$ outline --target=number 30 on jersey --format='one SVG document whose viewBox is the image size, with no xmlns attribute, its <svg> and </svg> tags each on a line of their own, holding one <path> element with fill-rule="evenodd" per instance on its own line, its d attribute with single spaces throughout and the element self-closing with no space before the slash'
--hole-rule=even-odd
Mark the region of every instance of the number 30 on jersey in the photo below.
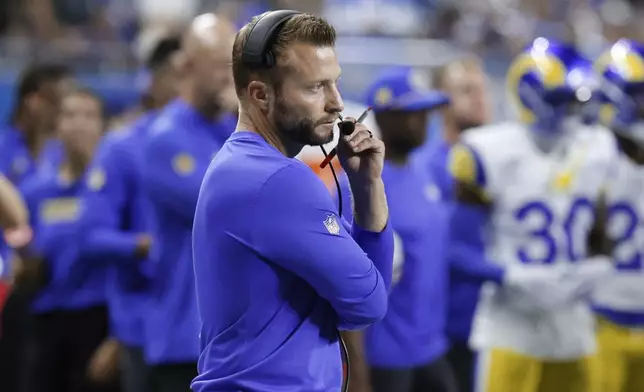
<svg viewBox="0 0 644 392">
<path fill-rule="evenodd" d="M 518 249 L 518 257 L 521 262 L 531 264 L 553 264 L 558 258 L 574 261 L 584 257 L 587 234 L 594 219 L 594 204 L 586 198 L 577 198 L 572 202 L 563 218 L 563 222 L 557 219 L 552 209 L 548 204 L 541 201 L 533 201 L 516 210 L 514 216 L 521 224 L 529 226 L 527 234 L 530 239 L 524 246 Z"/>
<path fill-rule="evenodd" d="M 577 198 L 571 204 L 561 223 L 556 221 L 555 215 L 549 205 L 541 201 L 533 201 L 516 210 L 514 216 L 518 222 L 531 226 L 527 234 L 530 238 L 529 244 L 518 249 L 518 258 L 524 263 L 552 264 L 558 258 L 574 262 L 586 256 L 586 245 L 588 234 L 593 222 L 595 213 L 594 204 L 586 198 Z M 634 208 L 626 202 L 615 202 L 609 208 L 608 221 L 609 235 L 615 242 L 614 254 L 618 268 L 622 270 L 638 270 L 642 268 L 642 259 L 641 250 L 643 242 L 637 239 L 641 236 L 638 229 L 639 218 Z"/>
</svg>

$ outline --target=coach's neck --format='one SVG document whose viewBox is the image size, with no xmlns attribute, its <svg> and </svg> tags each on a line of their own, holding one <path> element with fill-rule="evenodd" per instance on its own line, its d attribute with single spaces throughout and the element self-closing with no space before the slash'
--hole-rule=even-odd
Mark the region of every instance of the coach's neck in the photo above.
<svg viewBox="0 0 644 392">
<path fill-rule="evenodd" d="M 247 107 L 241 106 L 240 109 L 236 131 L 250 131 L 258 134 L 264 138 L 267 142 L 287 157 L 292 158 L 296 156 L 302 150 L 303 145 L 295 143 L 282 135 L 267 117 L 267 116 L 255 107 Z"/>
</svg>

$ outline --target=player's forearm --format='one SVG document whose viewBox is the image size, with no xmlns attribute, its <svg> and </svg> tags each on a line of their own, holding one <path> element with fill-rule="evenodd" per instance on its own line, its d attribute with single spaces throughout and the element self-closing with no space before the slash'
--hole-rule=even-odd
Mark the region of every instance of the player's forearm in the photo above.
<svg viewBox="0 0 644 392">
<path fill-rule="evenodd" d="M 16 189 L 5 177 L 0 175 L 0 223 L 3 229 L 14 229 L 28 224 L 28 211 L 23 200 Z"/>
<path fill-rule="evenodd" d="M 362 331 L 342 331 L 341 335 L 346 346 L 349 359 L 349 386 L 348 390 L 351 392 L 361 392 L 370 390 L 370 383 L 369 368 L 364 353 L 364 339 Z"/>
<path fill-rule="evenodd" d="M 132 258 L 136 258 L 136 252 L 138 245 L 138 234 L 123 232 L 108 228 L 92 228 L 85 232 L 85 238 L 81 246 L 81 254 L 95 260 L 102 262 L 106 261 L 112 264 L 132 263 Z"/>
<path fill-rule="evenodd" d="M 448 258 L 451 270 L 462 277 L 477 283 L 483 283 L 488 281 L 492 281 L 501 285 L 504 279 L 505 273 L 503 268 L 484 259 L 484 253 L 473 247 L 461 243 L 450 247 L 448 254 Z"/>
<path fill-rule="evenodd" d="M 356 181 L 350 181 L 354 204 L 353 207 L 353 219 L 359 226 L 365 230 L 375 232 L 381 232 L 386 226 L 388 219 L 388 208 L 384 186 L 382 179 L 378 179 L 368 183 L 359 183 Z"/>
</svg>

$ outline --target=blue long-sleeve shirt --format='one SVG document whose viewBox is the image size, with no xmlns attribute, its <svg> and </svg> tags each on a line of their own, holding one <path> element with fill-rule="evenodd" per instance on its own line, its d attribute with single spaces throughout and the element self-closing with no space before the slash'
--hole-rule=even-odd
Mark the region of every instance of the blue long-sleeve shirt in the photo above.
<svg viewBox="0 0 644 392">
<path fill-rule="evenodd" d="M 50 140 L 44 147 L 38 159 L 34 159 L 29 152 L 24 136 L 20 131 L 13 127 L 7 127 L 0 132 L 0 173 L 18 187 L 28 178 L 32 176 L 39 171 L 48 171 L 55 170 L 62 158 L 62 146 L 58 140 Z M 10 251 L 9 247 L 5 243 L 3 237 L 0 237 L 0 277 L 7 275 L 9 267 Z"/>
<path fill-rule="evenodd" d="M 348 231 L 337 214 L 333 199 L 320 179 L 301 161 L 285 157 L 256 133 L 239 131 L 232 135 L 209 167 L 200 192 L 193 232 L 194 266 L 201 321 L 201 354 L 198 365 L 199 375 L 192 384 L 193 391 L 210 391 L 215 390 L 336 392 L 341 388 L 342 370 L 338 330 L 361 329 L 382 318 L 387 309 L 387 291 L 391 276 L 393 245 L 393 236 L 388 226 L 380 233 L 367 232 L 354 224 Z"/>
<path fill-rule="evenodd" d="M 85 252 L 107 264 L 107 296 L 110 319 L 110 333 L 124 345 L 136 347 L 143 345 L 143 322 L 147 311 L 146 281 L 140 269 L 141 260 L 136 259 L 137 235 L 147 232 L 146 219 L 147 203 L 142 193 L 140 172 L 143 160 L 142 149 L 150 123 L 154 118 L 154 114 L 149 114 L 140 118 L 127 129 L 109 133 L 101 142 L 89 172 L 83 194 L 83 212 L 81 216 L 82 234 L 79 238 Z"/>
<path fill-rule="evenodd" d="M 427 177 L 425 170 L 411 163 L 400 167 L 387 162 L 382 173 L 388 200 L 391 225 L 396 237 L 394 257 L 394 284 L 389 295 L 389 305 L 387 314 L 384 319 L 368 328 L 365 333 L 365 348 L 367 360 L 370 366 L 399 368 L 420 366 L 434 361 L 446 352 L 448 344 L 445 332 L 445 325 L 447 313 L 448 275 L 449 268 L 446 256 L 447 227 L 448 213 L 435 198 L 432 184 Z M 343 175 L 341 184 L 345 218 L 350 219 L 350 190 L 347 179 Z"/>
<path fill-rule="evenodd" d="M 37 294 L 31 306 L 31 310 L 36 313 L 44 313 L 56 310 L 76 310 L 105 304 L 105 269 L 89 256 L 84 254 L 78 240 L 80 228 L 79 219 L 81 212 L 81 195 L 84 179 L 71 182 L 61 177 L 57 170 L 36 173 L 24 182 L 21 190 L 30 213 L 31 224 L 34 229 L 34 246 L 36 253 L 43 257 L 49 279 L 47 283 Z"/>
<path fill-rule="evenodd" d="M 150 279 L 150 309 L 145 322 L 145 352 L 147 361 L 151 364 L 186 363 L 197 362 L 199 355 L 199 321 L 196 302 L 192 261 L 191 230 L 201 183 L 209 163 L 221 146 L 225 134 L 233 131 L 235 124 L 234 118 L 226 116 L 215 122 L 206 119 L 184 101 L 177 99 L 164 108 L 150 126 L 144 145 L 142 172 L 142 182 L 146 196 L 150 202 L 150 233 L 154 240 L 149 259 L 144 263 L 143 271 Z"/>
</svg>

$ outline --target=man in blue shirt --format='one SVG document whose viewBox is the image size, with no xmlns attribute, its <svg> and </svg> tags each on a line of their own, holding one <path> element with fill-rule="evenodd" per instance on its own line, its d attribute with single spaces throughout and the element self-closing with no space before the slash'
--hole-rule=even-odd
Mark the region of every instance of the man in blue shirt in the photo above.
<svg viewBox="0 0 644 392">
<path fill-rule="evenodd" d="M 364 348 L 372 392 L 410 392 L 419 391 L 452 392 L 457 390 L 456 383 L 451 367 L 444 357 L 448 349 L 448 341 L 445 331 L 448 297 L 448 265 L 446 251 L 448 214 L 440 203 L 435 186 L 423 167 L 416 165 L 412 158 L 412 152 L 424 144 L 430 111 L 448 104 L 448 98 L 441 93 L 430 90 L 420 74 L 408 67 L 395 67 L 384 71 L 367 90 L 367 102 L 374 109 L 376 121 L 386 147 L 386 153 L 383 179 L 390 208 L 391 223 L 395 240 L 393 278 L 388 311 L 384 319 L 368 328 L 364 333 Z"/>
<path fill-rule="evenodd" d="M 69 69 L 63 66 L 54 64 L 42 64 L 26 68 L 21 75 L 16 88 L 15 106 L 8 125 L 0 131 L 0 173 L 17 186 L 36 172 L 38 168 L 51 169 L 61 160 L 62 152 L 60 144 L 52 140 L 60 99 L 73 84 L 73 78 Z M 30 331 L 29 324 L 28 299 L 26 295 L 18 290 L 12 290 L 2 313 L 2 339 L 0 339 L 0 378 L 3 382 L 3 388 L 13 390 L 31 376 L 24 373 L 25 365 L 24 360 L 25 346 Z M 10 252 L 4 241 L 0 240 L 0 278 L 9 276 L 9 267 Z"/>
<path fill-rule="evenodd" d="M 297 14 L 289 17 L 275 33 L 271 46 L 277 64 L 270 68 L 242 60 L 243 50 L 257 17 L 238 32 L 233 51 L 233 72 L 241 109 L 237 129 L 219 152 L 209 167 L 200 191 L 193 231 L 194 268 L 201 321 L 201 351 L 198 376 L 192 384 L 193 391 L 275 391 L 338 392 L 342 383 L 341 347 L 338 332 L 362 329 L 381 319 L 386 312 L 388 287 L 391 280 L 393 236 L 388 224 L 388 209 L 381 176 L 385 146 L 362 124 L 356 124 L 353 134 L 341 136 L 337 151 L 342 165 L 348 176 L 355 199 L 354 223 L 350 226 L 338 216 L 333 200 L 322 181 L 302 162 L 294 158 L 305 145 L 322 145 L 333 140 L 333 131 L 343 104 L 337 85 L 341 70 L 334 49 L 335 31 L 325 20 L 309 14 Z"/>
<path fill-rule="evenodd" d="M 152 240 L 146 224 L 146 204 L 141 187 L 140 171 L 143 164 L 142 146 L 145 142 L 150 124 L 156 116 L 156 111 L 149 111 L 124 130 L 110 132 L 102 141 L 89 172 L 83 199 L 83 212 L 81 219 L 84 234 L 81 239 L 85 251 L 109 263 L 107 281 L 107 298 L 110 317 L 111 339 L 103 344 L 96 355 L 92 372 L 98 378 L 105 373 L 111 363 L 110 354 L 120 348 L 121 380 L 124 392 L 150 392 L 146 366 L 143 356 L 143 321 L 146 317 L 147 303 L 145 278 L 139 268 L 141 261 L 147 258 Z M 147 67 L 153 79 L 148 96 L 156 109 L 163 107 L 176 93 L 176 85 L 168 84 L 165 79 L 176 82 L 176 71 L 171 61 L 180 48 L 180 37 L 168 37 L 161 40 L 151 54 Z"/>
<path fill-rule="evenodd" d="M 190 26 L 182 42 L 182 47 L 176 56 L 176 62 L 183 77 L 179 86 L 179 96 L 160 111 L 150 127 L 143 145 L 142 184 L 146 198 L 150 201 L 149 231 L 154 241 L 149 258 L 142 263 L 141 270 L 149 279 L 149 310 L 145 318 L 144 348 L 146 361 L 149 365 L 152 387 L 155 392 L 185 391 L 197 373 L 197 362 L 199 355 L 199 320 L 196 302 L 192 261 L 191 230 L 201 183 L 209 163 L 234 128 L 235 118 L 230 113 L 237 102 L 230 67 L 235 30 L 230 22 L 213 14 L 205 14 L 196 18 Z"/>
<path fill-rule="evenodd" d="M 28 391 L 111 391 L 115 386 L 93 384 L 87 377 L 87 364 L 92 354 L 105 338 L 107 334 L 107 314 L 105 306 L 105 270 L 99 260 L 84 252 L 78 240 L 81 228 L 79 223 L 80 199 L 86 172 L 104 128 L 101 100 L 92 93 L 83 90 L 67 94 L 62 100 L 58 132 L 64 148 L 64 158 L 55 170 L 41 171 L 26 180 L 21 189 L 30 213 L 30 223 L 34 230 L 34 239 L 18 260 L 15 275 L 16 287 L 24 288 L 32 292 L 30 309 L 34 316 L 34 345 L 33 362 L 29 368 L 31 375 Z"/>
<path fill-rule="evenodd" d="M 483 125 L 489 122 L 491 114 L 489 98 L 487 92 L 485 75 L 480 63 L 474 58 L 466 58 L 448 64 L 435 71 L 433 86 L 444 91 L 450 98 L 450 106 L 443 111 L 443 127 L 439 142 L 433 147 L 427 158 L 430 175 L 434 180 L 440 198 L 448 207 L 453 203 L 453 181 L 447 169 L 449 150 L 459 139 L 460 134 L 467 129 Z M 496 280 L 500 279 L 497 269 L 493 266 L 479 265 L 481 269 L 473 268 L 474 263 L 467 263 L 468 256 L 462 257 L 457 256 L 461 250 L 459 246 L 463 236 L 478 238 L 472 233 L 459 233 L 453 232 L 450 237 L 459 237 L 457 241 L 451 240 L 448 251 L 450 255 L 450 288 L 447 324 L 447 331 L 451 347 L 447 356 L 454 370 L 461 389 L 465 392 L 473 392 L 474 355 L 468 345 L 472 320 L 478 299 L 481 284 L 488 279 Z M 483 259 L 484 246 L 478 239 L 468 242 L 478 244 L 478 254 L 473 255 L 475 259 Z M 479 215 L 473 210 L 462 219 L 476 221 Z"/>
</svg>

